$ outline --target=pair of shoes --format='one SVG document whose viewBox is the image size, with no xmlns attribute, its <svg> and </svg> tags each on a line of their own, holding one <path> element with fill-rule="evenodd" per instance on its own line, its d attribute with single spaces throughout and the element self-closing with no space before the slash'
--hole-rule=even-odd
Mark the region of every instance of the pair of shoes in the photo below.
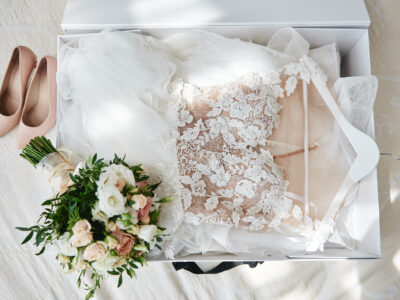
<svg viewBox="0 0 400 300">
<path fill-rule="evenodd" d="M 34 137 L 47 133 L 56 124 L 56 78 L 57 62 L 53 57 L 47 56 L 43 57 L 36 66 L 37 60 L 35 55 L 28 47 L 20 46 L 13 50 L 0 90 L 0 136 L 2 136 L 18 125 L 17 140 L 17 147 L 22 148 Z M 35 68 L 30 84 L 29 79 Z"/>
</svg>

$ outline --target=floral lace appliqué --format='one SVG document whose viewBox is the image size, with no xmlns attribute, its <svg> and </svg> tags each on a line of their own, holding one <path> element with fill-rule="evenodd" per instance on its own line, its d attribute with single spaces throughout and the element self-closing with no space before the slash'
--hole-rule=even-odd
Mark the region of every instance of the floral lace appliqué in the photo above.
<svg viewBox="0 0 400 300">
<path fill-rule="evenodd" d="M 258 74 L 252 74 L 230 84 L 202 88 L 195 85 L 175 82 L 173 94 L 179 104 L 178 123 L 180 136 L 177 143 L 182 198 L 187 217 L 194 222 L 202 222 L 233 225 L 254 230 L 262 230 L 278 216 L 287 216 L 292 208 L 292 203 L 284 197 L 287 184 L 283 177 L 282 171 L 266 148 L 266 141 L 273 129 L 279 127 L 279 113 L 281 106 L 276 99 L 283 96 L 283 91 L 278 73 L 272 73 L 266 76 Z"/>
</svg>

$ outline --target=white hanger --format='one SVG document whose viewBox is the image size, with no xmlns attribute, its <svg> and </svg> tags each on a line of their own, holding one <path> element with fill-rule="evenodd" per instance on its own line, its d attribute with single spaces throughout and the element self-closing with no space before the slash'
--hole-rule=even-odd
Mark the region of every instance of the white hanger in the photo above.
<svg viewBox="0 0 400 300">
<path fill-rule="evenodd" d="M 326 84 L 316 73 L 311 74 L 311 80 L 321 95 L 326 104 L 356 152 L 357 156 L 355 160 L 340 187 L 332 202 L 320 223 L 319 227 L 313 237 L 310 243 L 307 247 L 307 251 L 313 252 L 318 249 L 322 250 L 324 244 L 332 233 L 335 222 L 335 217 L 350 188 L 357 182 L 369 174 L 377 165 L 380 157 L 380 153 L 376 143 L 372 138 L 352 125 L 345 117 L 335 101 Z"/>
<path fill-rule="evenodd" d="M 356 152 L 357 156 L 348 174 L 348 176 L 356 182 L 360 180 L 370 173 L 377 165 L 380 157 L 380 153 L 376 143 L 372 138 L 352 125 L 345 117 L 327 87 L 326 83 L 316 76 L 314 74 L 311 79 L 341 128 Z"/>
</svg>

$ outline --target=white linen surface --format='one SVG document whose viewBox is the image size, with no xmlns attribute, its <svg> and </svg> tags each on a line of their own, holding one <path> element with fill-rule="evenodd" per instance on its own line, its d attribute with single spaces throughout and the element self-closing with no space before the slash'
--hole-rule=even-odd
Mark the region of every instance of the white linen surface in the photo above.
<svg viewBox="0 0 400 300">
<path fill-rule="evenodd" d="M 199 276 L 183 271 L 175 272 L 170 263 L 153 263 L 139 271 L 137 280 L 126 280 L 121 288 L 117 289 L 115 280 L 109 280 L 97 294 L 96 299 L 263 299 L 276 298 L 291 299 L 295 298 L 348 299 L 400 299 L 400 193 L 400 162 L 389 156 L 382 158 L 379 169 L 382 244 L 383 260 L 367 261 L 315 262 L 289 262 L 283 261 L 267 262 L 253 269 L 242 266 L 221 274 Z M 16 230 L 14 226 L 26 226 L 35 222 L 41 210 L 40 203 L 51 194 L 46 179 L 42 177 L 18 155 L 15 145 L 16 129 L 0 139 L 0 299 L 82 299 L 85 292 L 76 287 L 76 274 L 64 275 L 51 252 L 39 257 L 34 255 L 35 248 L 31 245 L 19 246 L 25 234 Z M 377 74 L 380 81 L 380 88 L 375 106 L 376 130 L 377 140 L 382 152 L 400 155 L 400 122 L 398 117 L 400 106 L 400 57 L 398 53 L 400 41 L 393 38 L 400 33 L 400 2 L 395 0 L 380 1 L 366 0 L 373 23 L 371 29 L 371 41 L 373 73 Z M 56 53 L 56 34 L 60 33 L 59 24 L 66 1 L 38 0 L 0 0 L 0 78 L 4 73 L 12 48 L 19 44 L 31 47 L 38 56 Z M 48 136 L 54 139 L 56 130 L 52 130 Z"/>
</svg>

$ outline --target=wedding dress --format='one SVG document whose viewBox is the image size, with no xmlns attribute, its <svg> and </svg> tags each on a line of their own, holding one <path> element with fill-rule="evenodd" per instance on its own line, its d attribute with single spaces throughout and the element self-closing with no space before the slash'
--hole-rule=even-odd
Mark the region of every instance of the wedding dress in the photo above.
<svg viewBox="0 0 400 300">
<path fill-rule="evenodd" d="M 311 50 L 308 43 L 292 29 L 283 29 L 271 39 L 268 49 L 257 53 L 267 54 L 268 58 L 253 54 L 251 64 L 246 61 L 247 57 L 241 58 L 238 63 L 244 71 L 240 73 L 233 72 L 239 54 L 234 51 L 226 52 L 222 60 L 223 50 L 241 41 L 225 39 L 209 33 L 195 32 L 178 34 L 166 41 L 172 48 L 172 52 L 181 59 L 178 65 L 185 71 L 173 76 L 178 78 L 174 86 L 175 102 L 179 102 L 179 119 L 180 137 L 177 142 L 181 187 L 181 196 L 185 211 L 186 221 L 196 224 L 219 224 L 231 226 L 226 236 L 221 238 L 221 231 L 217 235 L 226 247 L 227 236 L 237 228 L 288 234 L 297 234 L 310 238 L 314 236 L 333 199 L 338 192 L 354 158 L 354 152 L 338 126 L 332 114 L 314 85 L 310 81 L 312 73 L 317 73 L 319 78 L 330 86 L 328 79 L 334 81 L 339 78 L 339 56 L 334 44 Z M 376 90 L 376 79 L 365 78 L 371 91 L 364 101 L 374 101 Z M 184 51 L 176 51 L 177 46 L 189 40 Z M 307 108 L 304 108 L 304 89 L 308 90 Z M 194 63 L 203 66 L 201 70 L 188 67 Z M 273 61 L 276 68 L 264 67 Z M 252 51 L 258 46 L 246 43 Z M 216 51 L 217 45 L 225 44 L 220 51 Z M 327 241 L 322 237 L 318 242 L 322 245 Z M 206 68 L 219 71 L 207 73 Z"/>
<path fill-rule="evenodd" d="M 267 47 L 196 30 L 174 35 L 164 40 L 158 40 L 135 33 L 101 33 L 64 45 L 60 54 L 59 88 L 61 96 L 58 143 L 83 157 L 95 153 L 110 159 L 114 153 L 126 154 L 131 163 L 143 163 L 150 174 L 163 182 L 158 191 L 160 197 L 172 194 L 178 195 L 180 201 L 165 205 L 160 220 L 162 226 L 167 227 L 171 235 L 164 246 L 166 256 L 213 252 L 247 253 L 265 255 L 277 251 L 288 253 L 304 250 L 309 242 L 354 158 L 353 150 L 342 134 L 328 108 L 310 80 L 310 73 L 317 73 L 338 96 L 338 100 L 345 115 L 352 118 L 362 130 L 366 129 L 376 91 L 376 80 L 370 77 L 347 79 L 339 79 L 339 57 L 334 44 L 310 50 L 308 42 L 292 29 L 288 28 L 280 31 L 272 37 Z M 345 227 L 336 227 L 335 242 L 348 247 L 351 243 L 351 215 L 349 208 L 356 191 L 356 186 L 348 194 L 339 218 Z"/>
</svg>

